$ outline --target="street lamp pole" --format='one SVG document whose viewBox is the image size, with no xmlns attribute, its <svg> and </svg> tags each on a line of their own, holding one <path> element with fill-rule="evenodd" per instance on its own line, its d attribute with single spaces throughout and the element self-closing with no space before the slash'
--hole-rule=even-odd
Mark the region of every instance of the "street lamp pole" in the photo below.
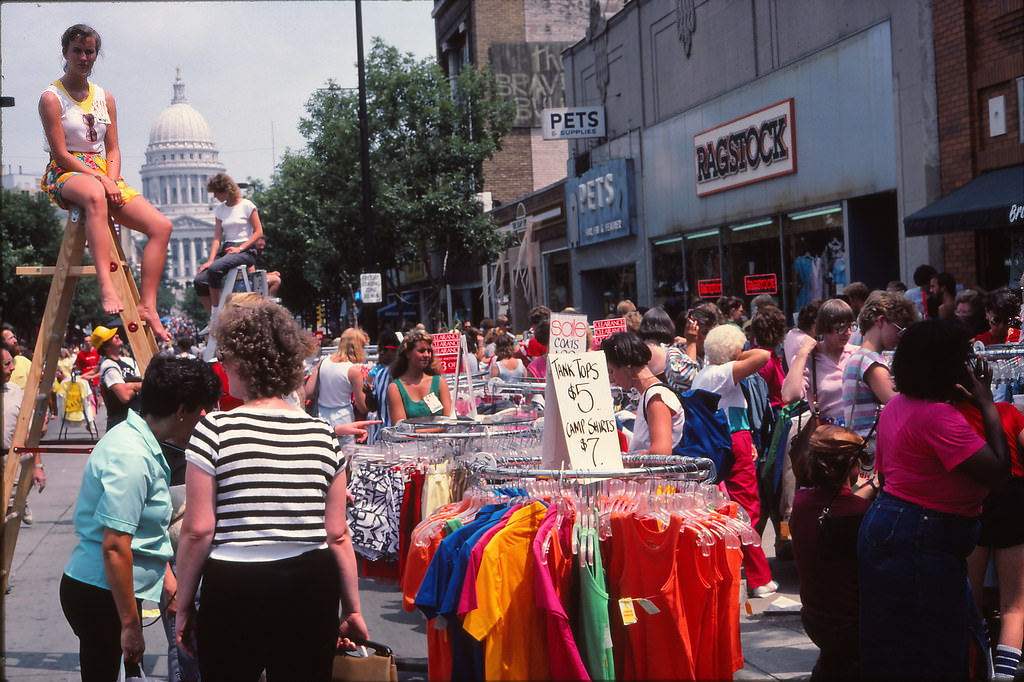
<svg viewBox="0 0 1024 682">
<path fill-rule="evenodd" d="M 357 43 L 358 97 L 358 112 L 360 136 L 360 153 L 362 196 L 362 210 L 365 264 L 367 271 L 376 269 L 376 254 L 374 244 L 373 216 L 369 158 L 369 140 L 367 112 L 365 67 L 361 0 L 355 0 Z"/>
</svg>

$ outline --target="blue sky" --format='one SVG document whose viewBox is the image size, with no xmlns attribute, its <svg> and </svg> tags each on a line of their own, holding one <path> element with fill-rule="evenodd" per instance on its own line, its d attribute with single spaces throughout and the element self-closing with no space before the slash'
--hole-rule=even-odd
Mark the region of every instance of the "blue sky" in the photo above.
<svg viewBox="0 0 1024 682">
<path fill-rule="evenodd" d="M 248 177 L 269 180 L 275 163 L 287 148 L 301 149 L 305 142 L 296 128 L 310 94 L 332 77 L 344 87 L 357 87 L 355 5 L 350 1 L 287 2 L 97 2 L 3 3 L 0 7 L 0 51 L 3 95 L 15 97 L 16 107 L 2 109 L 2 160 L 5 170 L 40 175 L 47 161 L 37 110 L 38 99 L 45 87 L 63 73 L 59 38 L 67 25 L 88 23 L 102 35 L 102 49 L 91 79 L 114 94 L 117 102 L 123 175 L 129 183 L 141 188 L 139 173 L 153 121 L 171 102 L 176 70 L 180 66 L 187 100 L 207 119 L 227 172 L 240 181 Z M 374 36 L 420 58 L 435 56 L 431 0 L 392 1 L 363 0 L 364 43 L 368 52 Z"/>
</svg>

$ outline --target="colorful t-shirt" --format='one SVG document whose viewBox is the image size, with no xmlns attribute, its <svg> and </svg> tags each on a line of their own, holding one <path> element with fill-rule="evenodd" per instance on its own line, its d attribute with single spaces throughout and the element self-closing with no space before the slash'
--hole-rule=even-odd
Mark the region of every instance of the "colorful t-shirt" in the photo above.
<svg viewBox="0 0 1024 682">
<path fill-rule="evenodd" d="M 986 441 L 972 428 L 965 417 L 951 405 L 918 399 L 900 394 L 891 399 L 881 413 L 877 430 L 876 468 L 882 473 L 886 492 L 908 501 L 936 511 L 974 517 L 981 513 L 982 502 L 990 490 L 959 471 L 955 468 L 986 445 Z"/>
<path fill-rule="evenodd" d="M 865 439 L 873 430 L 880 405 L 871 388 L 865 381 L 866 372 L 877 364 L 888 369 L 883 356 L 879 352 L 860 348 L 851 354 L 843 371 L 842 385 L 843 395 L 843 409 L 846 426 Z"/>
</svg>

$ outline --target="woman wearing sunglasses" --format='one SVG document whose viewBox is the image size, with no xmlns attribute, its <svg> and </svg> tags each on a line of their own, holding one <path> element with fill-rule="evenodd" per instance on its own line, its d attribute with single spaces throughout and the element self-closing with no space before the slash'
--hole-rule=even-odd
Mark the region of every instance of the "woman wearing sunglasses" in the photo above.
<svg viewBox="0 0 1024 682">
<path fill-rule="evenodd" d="M 860 487 L 873 481 L 873 459 L 876 424 L 880 410 L 895 394 L 891 372 L 881 352 L 894 350 L 905 330 L 917 320 L 916 310 L 911 300 L 900 294 L 883 291 L 875 291 L 869 295 L 858 317 L 858 325 L 863 335 L 862 346 L 848 358 L 842 377 L 842 390 L 843 408 L 846 425 L 868 443 L 861 461 Z"/>
<path fill-rule="evenodd" d="M 161 324 L 156 305 L 156 296 L 172 227 L 170 221 L 160 213 L 137 191 L 126 184 L 121 176 L 121 158 L 118 142 L 116 105 L 111 94 L 88 80 L 100 51 L 101 37 L 89 26 L 76 24 L 65 31 L 61 39 L 62 54 L 66 60 L 64 74 L 43 92 L 38 107 L 45 135 L 44 148 L 51 157 L 41 182 L 41 188 L 55 204 L 66 210 L 74 204 L 85 211 L 85 230 L 96 271 L 104 311 L 109 314 L 119 313 L 124 307 L 113 284 L 110 271 L 111 245 L 108 216 L 120 223 L 149 237 L 142 256 L 141 300 L 138 309 L 140 317 L 149 325 L 157 339 L 169 341 L 171 337 Z"/>
</svg>

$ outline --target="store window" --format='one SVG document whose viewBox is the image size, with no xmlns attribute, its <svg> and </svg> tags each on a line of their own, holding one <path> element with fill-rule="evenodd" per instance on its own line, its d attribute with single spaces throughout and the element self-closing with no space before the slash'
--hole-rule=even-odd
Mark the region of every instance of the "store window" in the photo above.
<svg viewBox="0 0 1024 682">
<path fill-rule="evenodd" d="M 652 268 L 654 288 L 654 303 L 664 308 L 674 320 L 685 308 L 687 303 L 685 273 L 683 258 L 683 235 L 652 242 Z"/>
<path fill-rule="evenodd" d="M 844 215 L 842 205 L 831 205 L 782 215 L 783 249 L 783 261 L 786 268 L 785 292 L 787 310 L 794 313 L 811 300 L 825 300 L 834 297 L 843 290 L 848 282 L 846 253 L 844 237 Z"/>
<path fill-rule="evenodd" d="M 719 240 L 719 230 L 715 229 L 692 233 L 685 235 L 684 247 L 687 289 L 689 294 L 688 306 L 696 305 L 701 299 L 699 283 L 722 279 L 722 264 Z M 709 300 L 716 300 L 718 295 L 705 297 Z"/>
<path fill-rule="evenodd" d="M 593 317 L 604 317 L 615 312 L 617 303 L 625 299 L 637 301 L 636 265 L 632 263 L 615 267 L 581 272 L 583 302 L 584 312 Z"/>
<path fill-rule="evenodd" d="M 724 228 L 721 234 L 724 269 L 723 287 L 725 294 L 746 298 L 745 277 L 752 275 L 775 275 L 776 281 L 781 282 L 783 278 L 779 245 L 778 222 L 777 218 L 763 218 Z M 781 304 L 780 292 L 775 292 L 774 297 Z"/>
<path fill-rule="evenodd" d="M 546 254 L 546 298 L 548 307 L 552 310 L 559 311 L 572 305 L 572 297 L 570 253 L 567 249 Z"/>
</svg>

